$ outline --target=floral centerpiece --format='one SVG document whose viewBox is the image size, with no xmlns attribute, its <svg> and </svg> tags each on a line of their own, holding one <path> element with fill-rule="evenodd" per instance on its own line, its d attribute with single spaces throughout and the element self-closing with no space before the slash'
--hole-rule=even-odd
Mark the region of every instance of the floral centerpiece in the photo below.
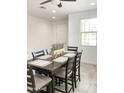
<svg viewBox="0 0 124 93">
<path fill-rule="evenodd" d="M 53 44 L 51 49 L 51 53 L 53 57 L 54 58 L 55 58 L 62 55 L 64 52 L 64 46 L 63 48 L 64 44 Z"/>
</svg>

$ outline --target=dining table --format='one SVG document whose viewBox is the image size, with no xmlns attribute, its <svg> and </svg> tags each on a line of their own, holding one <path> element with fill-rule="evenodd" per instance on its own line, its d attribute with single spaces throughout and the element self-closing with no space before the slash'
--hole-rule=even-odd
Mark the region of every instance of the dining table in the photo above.
<svg viewBox="0 0 124 93">
<path fill-rule="evenodd" d="M 77 53 L 75 52 L 66 52 L 68 51 L 64 52 L 64 54 L 56 58 L 52 58 L 53 57 L 52 56 L 48 56 L 51 57 L 50 59 L 49 57 L 47 60 L 48 54 L 45 60 L 43 59 L 44 60 L 40 59 L 32 60 L 28 60 L 27 65 L 30 65 L 32 68 L 33 69 L 37 71 L 40 71 L 47 74 L 51 77 L 52 81 L 52 93 L 55 93 L 55 87 L 54 89 L 55 85 L 55 80 L 54 75 L 58 70 L 59 69 L 64 66 L 65 66 L 66 62 L 69 60 L 75 59 L 75 57 Z"/>
</svg>

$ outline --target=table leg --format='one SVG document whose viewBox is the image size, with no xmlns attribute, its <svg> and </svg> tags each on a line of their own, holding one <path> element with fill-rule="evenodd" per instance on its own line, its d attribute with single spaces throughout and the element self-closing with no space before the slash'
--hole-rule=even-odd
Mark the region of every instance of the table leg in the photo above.
<svg viewBox="0 0 124 93">
<path fill-rule="evenodd" d="M 51 82 L 48 87 L 48 93 L 52 93 L 52 88 L 51 85 L 52 87 L 52 82 Z"/>
<path fill-rule="evenodd" d="M 53 75 L 49 76 L 52 78 L 52 93 L 55 93 L 55 79 Z"/>
<path fill-rule="evenodd" d="M 74 71 L 74 79 L 75 89 L 77 87 L 76 80 L 76 62 L 75 60 Z"/>
</svg>

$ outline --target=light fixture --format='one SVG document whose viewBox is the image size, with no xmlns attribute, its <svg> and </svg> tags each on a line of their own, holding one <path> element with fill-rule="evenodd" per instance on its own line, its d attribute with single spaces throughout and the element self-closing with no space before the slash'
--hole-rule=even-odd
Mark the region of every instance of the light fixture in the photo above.
<svg viewBox="0 0 124 93">
<path fill-rule="evenodd" d="M 53 16 L 52 19 L 55 19 L 57 17 Z"/>
<path fill-rule="evenodd" d="M 56 13 L 56 10 L 52 10 L 52 13 Z"/>
<path fill-rule="evenodd" d="M 96 4 L 93 2 L 91 3 L 89 4 L 93 6 Z"/>
<path fill-rule="evenodd" d="M 62 7 L 61 1 L 57 6 L 60 8 Z"/>
</svg>

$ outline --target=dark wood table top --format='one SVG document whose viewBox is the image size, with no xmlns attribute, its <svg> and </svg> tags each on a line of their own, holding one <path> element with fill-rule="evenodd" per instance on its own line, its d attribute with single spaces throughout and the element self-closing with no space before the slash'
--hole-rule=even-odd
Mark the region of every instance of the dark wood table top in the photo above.
<svg viewBox="0 0 124 93">
<path fill-rule="evenodd" d="M 28 65 L 29 65 L 34 68 L 39 68 L 39 69 L 51 72 L 53 72 L 63 66 L 67 61 L 67 60 L 62 61 L 64 62 L 55 62 L 52 60 L 48 60 L 48 62 L 49 62 L 51 63 L 45 66 L 35 65 L 35 62 L 38 60 L 40 61 L 38 62 L 42 62 L 44 60 L 41 60 L 37 59 L 37 60 L 28 60 Z M 76 53 L 65 53 L 64 55 L 60 56 L 61 57 L 65 57 L 65 59 L 70 58 L 70 59 L 75 57 L 76 55 Z M 34 64 L 30 64 L 33 63 L 34 63 Z M 45 61 L 47 62 L 47 60 Z M 55 60 L 55 59 L 54 58 L 54 60 Z M 59 57 L 58 57 L 58 58 L 59 58 Z"/>
<path fill-rule="evenodd" d="M 47 61 L 45 62 L 49 62 L 49 64 L 45 66 L 37 65 L 35 62 L 38 60 L 33 60 L 35 61 L 28 62 L 28 66 L 29 64 L 32 68 L 37 69 L 35 68 L 42 70 L 43 71 L 47 71 L 51 73 L 52 73 L 56 70 L 58 69 L 66 63 L 67 61 L 59 63 L 60 62 Z M 38 61 L 41 62 L 42 65 L 42 62 L 46 63 L 42 60 L 40 60 Z M 35 64 L 32 64 L 33 63 Z"/>
</svg>

